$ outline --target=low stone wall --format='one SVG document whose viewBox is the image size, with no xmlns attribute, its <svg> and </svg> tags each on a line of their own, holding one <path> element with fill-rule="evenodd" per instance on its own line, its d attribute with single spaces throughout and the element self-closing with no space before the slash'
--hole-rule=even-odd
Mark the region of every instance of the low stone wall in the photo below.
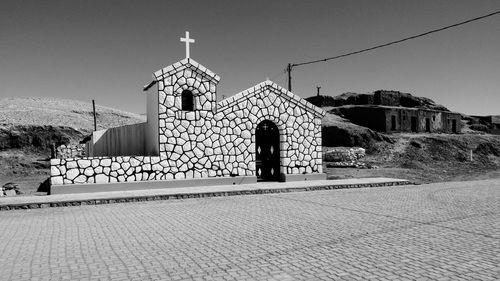
<svg viewBox="0 0 500 281">
<path fill-rule="evenodd" d="M 125 182 L 156 180 L 181 179 L 190 178 L 201 178 L 221 176 L 230 176 L 222 170 L 206 169 L 193 169 L 185 171 L 181 171 L 166 158 L 158 156 L 136 156 L 132 157 L 126 156 L 119 156 L 115 157 L 98 157 L 63 159 L 51 159 L 51 185 L 87 183 L 102 183 Z M 241 174 L 241 176 L 250 175 L 254 175 L 249 170 L 247 174 Z"/>
<path fill-rule="evenodd" d="M 361 148 L 349 148 L 339 147 L 328 151 L 324 153 L 324 160 L 327 162 L 349 162 L 356 161 L 362 158 L 366 155 L 365 149 Z"/>
<path fill-rule="evenodd" d="M 56 158 L 62 159 L 73 158 L 81 157 L 85 157 L 85 151 L 86 149 L 85 144 L 69 144 L 67 145 L 62 145 L 56 148 Z"/>
</svg>

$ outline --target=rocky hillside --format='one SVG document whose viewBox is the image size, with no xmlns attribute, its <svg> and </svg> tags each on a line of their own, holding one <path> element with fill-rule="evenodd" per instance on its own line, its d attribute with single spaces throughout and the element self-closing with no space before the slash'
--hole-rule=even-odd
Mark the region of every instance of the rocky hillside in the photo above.
<svg viewBox="0 0 500 281">
<path fill-rule="evenodd" d="M 50 149 L 50 144 L 55 143 L 56 145 L 65 144 L 72 142 L 77 142 L 93 131 L 93 112 L 91 103 L 74 100 L 47 98 L 5 98 L 0 100 L 0 150 L 14 148 L 21 148 Z M 96 110 L 98 129 L 102 129 L 124 125 L 137 123 L 146 121 L 144 116 L 102 106 L 96 106 Z"/>
<path fill-rule="evenodd" d="M 54 98 L 42 98 L 35 97 L 31 98 L 4 98 L 0 99 L 0 125 L 11 125 L 62 126 L 71 127 L 76 129 L 89 130 L 93 130 L 93 119 L 92 104 L 89 102 L 74 100 Z M 96 105 L 96 108 L 98 129 L 113 127 L 145 121 L 145 116 L 140 115 L 104 106 Z"/>
<path fill-rule="evenodd" d="M 315 96 L 306 99 L 320 107 L 328 112 L 323 120 L 322 130 L 323 138 L 323 145 L 326 152 L 334 147 L 361 147 L 366 149 L 367 155 L 365 160 L 368 166 L 375 166 L 380 168 L 374 169 L 335 168 L 326 162 L 325 170 L 330 178 L 371 177 L 390 177 L 403 178 L 420 183 L 442 181 L 483 179 L 496 177 L 500 177 L 500 136 L 488 134 L 493 131 L 492 124 L 486 122 L 480 118 L 462 117 L 463 128 L 461 134 L 409 134 L 401 133 L 386 135 L 355 124 L 334 114 L 335 107 L 350 105 L 376 104 L 380 105 L 413 107 L 449 111 L 443 106 L 437 104 L 432 100 L 394 91 L 376 91 L 368 94 L 346 93 L 336 97 L 322 96 Z"/>
<path fill-rule="evenodd" d="M 49 98 L 5 98 L 0 100 L 0 168 L 0 185 L 10 182 L 15 182 L 20 185 L 21 190 L 25 189 L 31 192 L 38 186 L 41 181 L 48 177 L 49 161 L 48 161 L 53 143 L 57 146 L 62 144 L 77 143 L 90 134 L 93 129 L 93 112 L 91 103 L 73 100 Z M 102 106 L 96 106 L 98 129 L 102 129 L 129 124 L 139 123 L 147 120 L 144 116 Z"/>
<path fill-rule="evenodd" d="M 340 146 L 345 147 L 363 147 L 369 151 L 379 142 L 395 143 L 395 140 L 389 136 L 376 132 L 368 128 L 351 123 L 350 121 L 332 113 L 327 113 L 323 119 L 322 128 L 322 132 L 323 146 L 330 147 Z"/>
<path fill-rule="evenodd" d="M 397 106 L 429 109 L 445 111 L 450 111 L 445 107 L 434 102 L 434 101 L 428 98 L 414 96 L 409 93 L 405 93 L 397 91 L 387 90 L 379 90 L 369 93 L 354 93 L 350 92 L 335 96 L 313 96 L 305 99 L 317 106 L 322 107 L 335 107 L 347 105 L 367 105 L 371 104 L 389 106 Z"/>
</svg>

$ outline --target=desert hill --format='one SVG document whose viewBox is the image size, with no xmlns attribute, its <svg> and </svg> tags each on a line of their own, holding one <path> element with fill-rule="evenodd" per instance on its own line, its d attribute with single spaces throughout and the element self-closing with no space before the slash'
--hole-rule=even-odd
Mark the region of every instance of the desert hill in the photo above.
<svg viewBox="0 0 500 281">
<path fill-rule="evenodd" d="M 347 105 L 355 105 L 376 104 L 390 106 L 397 106 L 428 109 L 444 111 L 449 111 L 445 106 L 435 103 L 431 98 L 413 96 L 412 94 L 398 91 L 388 90 L 377 90 L 377 91 L 366 93 L 356 93 L 350 92 L 335 96 L 326 96 L 322 95 L 316 96 L 312 96 L 305 99 L 319 107 L 337 107 Z"/>
<path fill-rule="evenodd" d="M 327 112 L 322 121 L 322 145 L 326 147 L 334 147 L 338 146 L 351 147 L 361 147 L 370 149 L 378 142 L 383 142 L 394 143 L 396 140 L 391 137 L 377 132 L 365 127 L 357 125 L 344 118 L 332 113 Z M 327 110 L 330 108 L 325 108 L 323 109 Z"/>
<path fill-rule="evenodd" d="M 66 144 L 70 142 L 77 142 L 93 131 L 93 118 L 92 103 L 67 99 L 47 98 L 37 98 L 6 98 L 0 99 L 0 149 L 33 147 L 44 150 L 49 149 L 53 142 L 57 145 Z M 143 122 L 146 120 L 145 116 L 140 115 L 103 106 L 96 105 L 97 125 L 98 129 L 102 129 Z"/>
<path fill-rule="evenodd" d="M 496 177 L 500 177 L 500 135 L 489 135 L 489 125 L 480 123 L 472 118 L 462 114 L 462 134 L 426 133 L 396 133 L 386 134 L 373 131 L 365 127 L 356 125 L 345 119 L 335 114 L 334 107 L 368 104 L 375 104 L 450 111 L 445 107 L 428 98 L 412 96 L 411 94 L 394 91 L 379 90 L 371 93 L 345 93 L 336 97 L 326 96 L 313 96 L 306 99 L 310 102 L 324 109 L 327 113 L 323 120 L 322 132 L 324 150 L 328 150 L 332 147 L 344 146 L 349 147 L 357 146 L 365 148 L 368 154 L 364 161 L 370 165 L 379 167 L 379 169 L 369 170 L 342 168 L 330 168 L 328 162 L 324 163 L 326 172 L 333 178 L 383 176 L 404 178 L 420 182 L 427 182 L 480 179 Z"/>
<path fill-rule="evenodd" d="M 70 127 L 79 130 L 89 131 L 93 130 L 93 112 L 91 103 L 75 100 L 52 98 L 35 98 L 6 98 L 0 99 L 0 125 L 18 125 L 53 126 Z M 98 129 L 102 129 L 146 121 L 144 116 L 104 106 L 96 105 L 96 110 Z"/>
<path fill-rule="evenodd" d="M 52 143 L 57 146 L 62 144 L 77 143 L 90 134 L 93 130 L 93 118 L 92 103 L 74 100 L 51 98 L 4 98 L 0 99 L 0 168 L 0 186 L 7 182 L 16 182 L 27 194 L 35 191 L 39 184 L 49 176 L 49 160 Z M 102 106 L 96 105 L 96 110 L 98 129 L 102 129 L 129 124 L 140 123 L 146 120 L 145 116 Z"/>
</svg>

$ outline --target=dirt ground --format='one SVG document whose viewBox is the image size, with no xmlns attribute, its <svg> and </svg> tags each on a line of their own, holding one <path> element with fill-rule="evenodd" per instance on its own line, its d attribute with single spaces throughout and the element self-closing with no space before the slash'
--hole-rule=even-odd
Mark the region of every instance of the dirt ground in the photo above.
<svg viewBox="0 0 500 281">
<path fill-rule="evenodd" d="M 496 135 L 466 134 L 395 134 L 390 136 L 396 139 L 394 143 L 381 142 L 367 150 L 367 156 L 360 161 L 378 168 L 372 169 L 342 168 L 327 168 L 328 162 L 324 164 L 324 169 L 330 179 L 373 177 L 387 177 L 405 179 L 418 183 L 428 183 L 452 181 L 462 181 L 500 178 L 500 136 Z M 331 149 L 325 146 L 324 151 Z M 470 158 L 472 150 L 472 162 Z"/>
<path fill-rule="evenodd" d="M 330 179 L 360 178 L 375 177 L 383 177 L 403 179 L 409 180 L 418 184 L 442 182 L 455 181 L 465 181 L 491 179 L 500 178 L 500 170 L 496 169 L 471 171 L 451 171 L 436 169 L 431 173 L 425 170 L 391 167 L 382 167 L 375 169 L 340 168 L 324 168 L 329 180 Z"/>
</svg>

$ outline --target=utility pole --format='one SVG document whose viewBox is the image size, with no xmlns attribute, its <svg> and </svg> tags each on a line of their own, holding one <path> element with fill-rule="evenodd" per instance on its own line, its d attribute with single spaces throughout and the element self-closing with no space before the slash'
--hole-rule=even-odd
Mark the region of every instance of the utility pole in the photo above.
<svg viewBox="0 0 500 281">
<path fill-rule="evenodd" d="M 53 159 L 57 157 L 57 152 L 55 143 L 51 143 L 51 159 Z"/>
<path fill-rule="evenodd" d="M 92 100 L 93 110 L 94 126 L 94 131 L 97 131 L 96 113 L 95 106 L 95 100 Z"/>
<path fill-rule="evenodd" d="M 317 96 L 320 96 L 320 91 L 321 87 L 320 86 L 316 86 L 317 90 Z"/>
<path fill-rule="evenodd" d="M 292 87 L 291 80 L 292 79 L 291 74 L 292 67 L 293 67 L 291 63 L 289 63 L 286 70 L 287 70 L 288 74 L 288 91 L 292 91 Z"/>
</svg>

